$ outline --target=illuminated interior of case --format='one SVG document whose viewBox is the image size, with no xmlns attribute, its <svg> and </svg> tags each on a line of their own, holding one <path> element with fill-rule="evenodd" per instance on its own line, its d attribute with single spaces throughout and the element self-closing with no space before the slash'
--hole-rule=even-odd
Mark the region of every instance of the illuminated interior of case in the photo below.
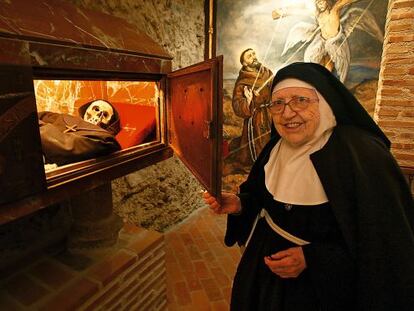
<svg viewBox="0 0 414 311">
<path fill-rule="evenodd" d="M 39 113 L 44 112 L 50 112 L 78 117 L 83 119 L 79 112 L 79 108 L 86 104 L 96 100 L 103 100 L 110 103 L 116 110 L 119 116 L 120 124 L 120 130 L 115 136 L 116 141 L 120 144 L 120 151 L 131 147 L 144 146 L 152 142 L 160 140 L 159 119 L 159 83 L 152 81 L 107 81 L 85 80 L 34 80 L 34 86 L 37 110 Z M 55 165 L 47 165 L 44 170 L 49 171 L 60 167 Z"/>
</svg>

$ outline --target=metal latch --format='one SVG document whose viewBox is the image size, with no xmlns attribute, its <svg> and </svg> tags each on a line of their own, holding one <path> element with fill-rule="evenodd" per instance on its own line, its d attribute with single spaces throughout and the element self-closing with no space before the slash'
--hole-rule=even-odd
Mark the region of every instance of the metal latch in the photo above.
<svg viewBox="0 0 414 311">
<path fill-rule="evenodd" d="M 212 128 L 213 129 L 212 123 L 214 122 L 205 120 L 204 122 L 203 137 L 207 139 L 209 139 L 213 138 Z"/>
</svg>

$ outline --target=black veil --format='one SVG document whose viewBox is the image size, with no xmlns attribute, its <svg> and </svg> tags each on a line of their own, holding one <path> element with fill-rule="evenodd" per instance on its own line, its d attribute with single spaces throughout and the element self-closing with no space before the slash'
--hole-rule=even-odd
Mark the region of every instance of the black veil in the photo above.
<svg viewBox="0 0 414 311">
<path fill-rule="evenodd" d="M 315 63 L 295 62 L 279 70 L 274 77 L 272 85 L 272 90 L 278 82 L 288 78 L 294 78 L 308 83 L 315 87 L 318 91 L 325 99 L 330 106 L 335 116 L 338 125 L 354 125 L 370 132 L 381 139 L 390 149 L 390 141 L 364 108 L 354 96 L 331 72 L 321 65 Z M 272 123 L 272 137 L 277 137 L 278 135 Z"/>
</svg>

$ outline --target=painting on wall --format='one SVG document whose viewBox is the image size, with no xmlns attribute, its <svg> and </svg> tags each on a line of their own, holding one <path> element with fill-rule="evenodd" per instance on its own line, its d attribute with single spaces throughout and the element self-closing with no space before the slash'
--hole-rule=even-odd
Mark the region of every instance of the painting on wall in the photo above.
<svg viewBox="0 0 414 311">
<path fill-rule="evenodd" d="M 224 93 L 224 128 L 225 156 L 223 168 L 223 184 L 225 190 L 235 191 L 238 184 L 244 180 L 254 161 L 270 137 L 270 118 L 265 107 L 270 97 L 270 86 L 273 75 L 279 69 L 290 63 L 301 61 L 320 63 L 336 75 L 360 101 L 368 112 L 373 116 L 381 58 L 385 23 L 388 1 L 380 0 L 270 0 L 246 1 L 217 0 L 217 55 L 224 55 L 223 79 Z"/>
</svg>

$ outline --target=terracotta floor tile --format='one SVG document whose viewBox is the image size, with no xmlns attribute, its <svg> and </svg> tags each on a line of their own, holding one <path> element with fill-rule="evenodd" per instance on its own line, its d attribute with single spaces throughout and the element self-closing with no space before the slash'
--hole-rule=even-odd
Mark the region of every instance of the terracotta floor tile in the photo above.
<svg viewBox="0 0 414 311">
<path fill-rule="evenodd" d="M 232 280 L 234 276 L 236 271 L 236 267 L 237 267 L 233 260 L 232 260 L 230 256 L 225 256 L 218 258 L 218 260 L 226 273 Z"/>
<path fill-rule="evenodd" d="M 204 289 L 206 293 L 210 300 L 211 301 L 215 301 L 219 300 L 223 298 L 223 295 L 217 284 L 217 282 L 213 279 L 202 279 L 201 282 Z"/>
<path fill-rule="evenodd" d="M 191 259 L 186 253 L 176 253 L 175 255 L 177 259 L 178 264 L 183 272 L 190 271 L 194 271 Z"/>
<path fill-rule="evenodd" d="M 190 305 L 186 306 L 179 306 L 178 309 L 175 310 L 179 311 L 198 311 L 197 307 L 193 305 Z"/>
<path fill-rule="evenodd" d="M 211 250 L 209 248 L 208 250 L 201 253 L 202 257 L 205 262 L 210 262 L 217 261 L 216 257 L 215 256 Z"/>
<path fill-rule="evenodd" d="M 200 279 L 207 278 L 211 278 L 212 276 L 209 270 L 206 265 L 203 261 L 194 261 L 193 263 L 196 274 Z"/>
<path fill-rule="evenodd" d="M 177 264 L 177 260 L 174 254 L 174 250 L 170 249 L 166 249 L 166 254 L 165 259 L 166 257 L 166 263 L 173 263 Z"/>
<path fill-rule="evenodd" d="M 202 236 L 200 231 L 198 227 L 199 226 L 194 225 L 190 228 L 189 232 L 194 240 L 198 239 L 202 239 Z"/>
<path fill-rule="evenodd" d="M 194 305 L 194 310 L 201 311 L 210 311 L 211 309 L 211 304 L 209 299 L 207 295 L 204 290 L 198 290 L 200 291 L 195 291 L 191 293 L 192 301 L 193 307 Z"/>
<path fill-rule="evenodd" d="M 210 229 L 206 223 L 200 220 L 200 221 L 197 222 L 197 226 L 199 230 L 201 233 L 205 231 L 208 231 Z"/>
<path fill-rule="evenodd" d="M 228 256 L 228 253 L 224 246 L 221 245 L 223 244 L 217 243 L 219 242 L 209 243 L 210 249 L 215 253 L 213 254 L 217 257 Z"/>
<path fill-rule="evenodd" d="M 191 235 L 192 234 L 190 234 L 186 232 L 180 234 L 180 237 L 186 247 L 188 247 L 188 244 L 194 244 L 194 241 Z"/>
<path fill-rule="evenodd" d="M 188 287 L 190 291 L 202 290 L 203 289 L 199 280 L 199 278 L 195 272 L 189 272 L 185 273 L 185 279 Z"/>
<path fill-rule="evenodd" d="M 222 265 L 218 260 L 214 259 L 215 260 L 210 261 L 207 263 L 209 268 L 211 269 L 214 268 L 221 268 L 222 266 Z"/>
<path fill-rule="evenodd" d="M 169 286 L 167 281 L 167 304 L 170 306 L 174 304 L 175 303 L 174 290 L 174 286 Z"/>
<path fill-rule="evenodd" d="M 230 248 L 229 247 L 227 251 L 231 256 L 236 264 L 239 262 L 242 254 L 239 247 L 238 246 L 234 246 Z"/>
<path fill-rule="evenodd" d="M 195 244 L 191 244 L 187 245 L 187 251 L 192 260 L 201 260 L 202 258 L 198 248 Z"/>
<path fill-rule="evenodd" d="M 212 304 L 212 310 L 215 311 L 228 311 L 229 309 L 229 305 L 227 301 L 221 300 L 220 301 L 214 302 Z"/>
<path fill-rule="evenodd" d="M 185 250 L 186 248 L 181 239 L 178 238 L 178 235 L 175 239 L 170 242 L 170 244 L 176 253 L 177 252 L 185 252 Z"/>
<path fill-rule="evenodd" d="M 224 228 L 221 227 L 221 225 L 219 225 L 216 223 L 214 223 L 211 228 L 212 233 L 218 237 L 223 238 L 224 238 Z"/>
<path fill-rule="evenodd" d="M 167 278 L 171 278 L 169 279 L 176 281 L 174 282 L 180 281 L 184 281 L 184 275 L 182 272 L 180 265 L 176 263 L 167 263 L 166 266 L 167 274 Z"/>
<path fill-rule="evenodd" d="M 222 268 L 219 267 L 215 268 L 215 267 L 210 269 L 212 274 L 216 280 L 219 286 L 225 286 L 229 284 L 230 284 L 231 281 L 228 276 L 224 273 Z"/>
<path fill-rule="evenodd" d="M 174 294 L 175 300 L 177 303 L 177 305 L 182 306 L 191 304 L 191 298 L 190 293 L 187 286 L 185 282 L 177 282 L 175 283 Z"/>
<path fill-rule="evenodd" d="M 175 231 L 167 231 L 165 234 L 165 242 L 167 247 L 171 245 L 176 238 L 177 234 Z"/>
<path fill-rule="evenodd" d="M 202 237 L 198 239 L 195 239 L 195 243 L 199 251 L 204 251 L 209 250 L 209 246 L 207 242 Z"/>
<path fill-rule="evenodd" d="M 231 289 L 232 291 L 231 287 L 224 287 L 226 288 L 222 288 L 222 293 L 224 297 L 224 299 L 228 302 L 230 302 L 231 294 Z"/>
<path fill-rule="evenodd" d="M 168 311 L 178 311 L 180 310 L 179 306 L 175 303 L 171 303 L 173 302 L 168 301 Z"/>
<path fill-rule="evenodd" d="M 226 216 L 219 216 L 210 212 L 207 207 L 197 211 L 184 222 L 166 233 L 167 287 L 168 311 L 215 311 L 228 310 L 232 281 L 240 256 L 238 247 L 229 248 L 224 245 L 224 233 L 226 225 Z"/>
<path fill-rule="evenodd" d="M 216 237 L 209 231 L 203 231 L 201 232 L 204 238 L 208 243 L 215 242 L 217 241 Z"/>
</svg>

